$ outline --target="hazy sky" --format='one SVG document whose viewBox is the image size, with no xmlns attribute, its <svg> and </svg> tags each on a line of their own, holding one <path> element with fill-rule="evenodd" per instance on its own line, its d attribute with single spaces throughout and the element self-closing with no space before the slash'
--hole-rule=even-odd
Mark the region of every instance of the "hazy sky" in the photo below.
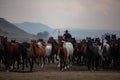
<svg viewBox="0 0 120 80">
<path fill-rule="evenodd" d="M 16 23 L 24 22 L 25 21 L 41 23 L 45 24 L 53 28 L 69 28 L 88 29 L 107 29 L 120 30 L 120 0 L 0 0 L 0 17 L 2 17 L 6 19 L 11 22 Z"/>
</svg>

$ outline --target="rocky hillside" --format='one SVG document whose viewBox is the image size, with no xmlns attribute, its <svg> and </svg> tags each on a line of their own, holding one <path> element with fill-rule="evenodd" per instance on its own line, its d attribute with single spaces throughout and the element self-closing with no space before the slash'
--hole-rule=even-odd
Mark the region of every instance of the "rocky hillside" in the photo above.
<svg viewBox="0 0 120 80">
<path fill-rule="evenodd" d="M 22 22 L 24 23 L 14 23 L 18 28 L 22 29 L 27 32 L 32 34 L 36 34 L 35 35 L 40 32 L 48 31 L 50 33 L 54 30 L 50 27 L 44 24 L 40 23 L 26 22 Z"/>
<path fill-rule="evenodd" d="M 14 39 L 18 41 L 27 41 L 31 39 L 35 38 L 35 36 L 26 32 L 23 30 L 19 28 L 15 25 L 9 22 L 3 18 L 0 18 L 0 36 L 7 36 L 9 39 L 10 40 Z"/>
</svg>

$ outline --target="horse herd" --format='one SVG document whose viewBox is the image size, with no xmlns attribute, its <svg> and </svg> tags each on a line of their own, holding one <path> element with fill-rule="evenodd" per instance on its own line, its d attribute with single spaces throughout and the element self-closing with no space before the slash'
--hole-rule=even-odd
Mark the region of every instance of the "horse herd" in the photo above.
<svg viewBox="0 0 120 80">
<path fill-rule="evenodd" d="M 65 41 L 62 36 L 58 36 L 58 40 L 56 40 L 52 37 L 49 38 L 46 42 L 42 39 L 36 40 L 31 40 L 31 42 L 24 42 L 20 43 L 16 42 L 13 40 L 10 42 L 9 42 L 7 37 L 1 36 L 0 41 L 0 64 L 2 64 L 5 66 L 5 70 L 8 71 L 12 68 L 10 67 L 13 66 L 13 69 L 19 69 L 21 65 L 22 66 L 22 70 L 24 70 L 25 66 L 31 68 L 28 70 L 32 71 L 34 67 L 34 64 L 38 64 L 42 66 L 40 67 L 44 67 L 44 64 L 51 63 L 56 63 L 57 61 L 58 66 L 62 71 L 65 69 L 67 69 L 76 63 L 77 64 L 87 65 L 88 70 L 99 70 L 100 68 L 104 69 L 109 68 L 112 66 L 113 69 L 119 69 L 120 65 L 120 38 L 118 38 L 117 40 L 116 35 L 108 35 L 110 36 L 106 36 L 102 41 L 98 38 L 92 39 L 90 38 L 84 39 L 79 42 L 74 41 L 74 42 L 69 41 Z M 17 68 L 16 66 L 17 64 Z"/>
</svg>

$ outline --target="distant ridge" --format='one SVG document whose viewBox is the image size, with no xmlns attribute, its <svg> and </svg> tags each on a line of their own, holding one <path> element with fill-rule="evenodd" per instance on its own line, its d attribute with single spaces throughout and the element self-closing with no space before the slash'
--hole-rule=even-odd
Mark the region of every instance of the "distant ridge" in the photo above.
<svg viewBox="0 0 120 80">
<path fill-rule="evenodd" d="M 20 28 L 29 33 L 34 34 L 36 35 L 37 33 L 47 31 L 50 33 L 52 30 L 53 32 L 53 29 L 46 25 L 41 23 L 37 23 L 29 22 L 24 22 L 22 23 L 14 23 L 16 26 Z"/>
<path fill-rule="evenodd" d="M 19 28 L 13 24 L 9 22 L 3 18 L 0 18 L 0 36 L 7 36 L 10 40 L 13 39 L 17 40 L 18 41 L 29 40 L 35 38 L 35 36 L 26 32 L 23 30 Z"/>
</svg>

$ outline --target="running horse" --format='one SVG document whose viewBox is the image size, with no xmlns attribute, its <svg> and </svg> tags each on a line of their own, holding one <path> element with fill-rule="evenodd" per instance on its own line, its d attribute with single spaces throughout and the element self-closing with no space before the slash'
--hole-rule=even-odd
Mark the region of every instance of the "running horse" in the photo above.
<svg viewBox="0 0 120 80">
<path fill-rule="evenodd" d="M 17 66 L 18 66 L 17 70 L 19 68 L 20 56 L 20 55 L 18 51 L 19 44 L 14 42 L 8 42 L 8 38 L 7 37 L 3 37 L 2 42 L 2 43 L 4 50 L 4 60 L 5 68 L 8 72 L 9 71 L 11 66 L 13 65 L 13 69 L 16 67 L 14 67 L 16 60 L 17 62 Z"/>
<path fill-rule="evenodd" d="M 22 70 L 24 70 L 24 67 L 25 63 L 27 68 L 28 66 L 28 62 L 30 66 L 30 70 L 29 71 L 31 72 L 33 68 L 33 61 L 35 56 L 33 52 L 32 44 L 31 44 L 27 42 L 22 42 L 24 43 L 19 44 L 19 51 L 21 55 L 20 55 L 22 59 Z"/>
<path fill-rule="evenodd" d="M 58 61 L 59 59 L 60 66 L 60 70 L 64 71 L 63 70 L 70 67 L 71 66 L 72 66 L 73 52 L 73 44 L 71 42 L 67 42 L 63 41 L 63 37 L 62 36 L 58 36 L 58 44 L 59 46 L 57 56 Z"/>
<path fill-rule="evenodd" d="M 86 51 L 87 43 L 85 39 L 83 39 L 83 40 L 77 43 L 74 49 L 74 53 L 73 56 L 74 54 L 73 60 L 77 62 L 78 63 L 82 63 L 82 65 L 85 61 L 85 57 Z"/>
<path fill-rule="evenodd" d="M 3 42 L 2 43 L 3 37 L 4 36 L 0 36 L 0 68 L 1 66 L 1 65 L 4 61 L 3 62 L 4 58 L 4 49 L 2 44 Z"/>
<path fill-rule="evenodd" d="M 83 39 L 80 43 L 80 62 L 83 64 L 85 61 L 85 57 L 86 51 L 87 43 L 85 39 Z"/>
<path fill-rule="evenodd" d="M 100 58 L 101 46 L 100 40 L 96 38 L 96 40 L 89 38 L 87 43 L 86 54 L 86 59 L 88 70 L 95 70 L 93 69 L 98 70 L 99 62 Z M 101 54 L 102 54 L 102 53 L 101 52 Z"/>
<path fill-rule="evenodd" d="M 42 69 L 45 61 L 45 45 L 44 47 L 40 41 L 38 45 L 36 40 L 31 40 L 31 46 L 33 50 L 33 52 L 36 58 L 37 58 L 41 61 L 40 62 Z"/>
<path fill-rule="evenodd" d="M 52 45 L 51 48 L 52 48 L 50 56 L 50 60 L 54 63 L 55 62 L 58 49 L 58 44 L 54 38 L 52 37 L 50 37 L 47 42 L 48 44 Z"/>
<path fill-rule="evenodd" d="M 113 35 L 111 36 L 110 45 L 111 57 L 113 61 L 113 68 L 116 69 L 118 68 L 119 60 L 120 56 L 119 49 L 119 40 L 116 39 L 116 35 Z"/>
<path fill-rule="evenodd" d="M 51 43 L 47 43 L 45 49 L 46 53 L 45 54 L 45 59 L 49 64 L 50 62 L 51 55 L 52 49 L 52 44 Z"/>
<path fill-rule="evenodd" d="M 103 69 L 104 69 L 110 65 L 111 61 L 111 54 L 109 41 L 106 39 L 104 39 L 102 45 L 102 51 L 103 49 L 102 54 L 103 58 L 102 61 L 102 65 Z"/>
</svg>

